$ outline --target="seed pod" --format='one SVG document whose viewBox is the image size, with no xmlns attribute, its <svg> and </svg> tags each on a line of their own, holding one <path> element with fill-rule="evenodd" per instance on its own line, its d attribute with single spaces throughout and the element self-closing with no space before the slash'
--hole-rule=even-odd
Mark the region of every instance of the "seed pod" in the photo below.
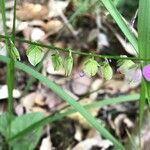
<svg viewBox="0 0 150 150">
<path fill-rule="evenodd" d="M 39 46 L 34 45 L 30 45 L 29 48 L 28 48 L 26 53 L 29 61 L 33 66 L 36 66 L 42 59 L 44 54 Z"/>
<path fill-rule="evenodd" d="M 97 63 L 98 62 L 93 59 L 89 59 L 85 61 L 83 65 L 83 69 L 84 73 L 89 77 L 92 77 L 93 76 L 97 73 L 99 64 Z"/>
<path fill-rule="evenodd" d="M 55 71 L 57 71 L 61 69 L 62 67 L 62 63 L 63 63 L 62 59 L 59 54 L 58 52 L 54 54 L 52 54 L 52 64 Z"/>
<path fill-rule="evenodd" d="M 102 63 L 100 67 L 101 71 L 101 73 L 102 77 L 106 80 L 110 80 L 111 79 L 113 75 L 113 71 L 111 67 L 108 62 L 103 62 L 105 63 Z"/>
<path fill-rule="evenodd" d="M 10 39 L 11 52 L 10 50 L 11 56 L 14 60 L 15 61 L 19 60 L 20 62 L 20 55 L 17 49 L 12 41 Z"/>
<path fill-rule="evenodd" d="M 70 75 L 72 70 L 73 64 L 73 59 L 71 53 L 71 51 L 69 55 L 65 60 L 64 65 L 65 71 L 65 75 L 68 76 Z"/>
</svg>

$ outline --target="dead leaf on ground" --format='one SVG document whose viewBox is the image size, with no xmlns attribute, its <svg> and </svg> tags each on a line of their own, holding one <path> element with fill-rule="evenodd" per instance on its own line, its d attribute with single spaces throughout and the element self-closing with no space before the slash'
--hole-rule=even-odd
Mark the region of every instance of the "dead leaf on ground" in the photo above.
<svg viewBox="0 0 150 150">
<path fill-rule="evenodd" d="M 90 84 L 91 86 L 92 79 L 91 79 L 86 76 L 80 77 L 80 75 L 78 71 L 74 76 L 71 82 L 71 88 L 74 94 L 78 95 L 82 95 L 86 94 L 89 90 Z"/>
<path fill-rule="evenodd" d="M 111 142 L 108 140 L 104 140 L 100 138 L 96 138 L 95 137 L 91 138 L 87 138 L 84 140 L 80 142 L 76 145 L 74 145 L 76 146 L 71 149 L 74 150 L 91 150 L 94 146 L 98 147 L 103 150 L 107 150 L 109 147 L 113 145 L 112 142 Z"/>
<path fill-rule="evenodd" d="M 48 16 L 49 18 L 56 17 L 60 16 L 60 12 L 63 12 L 66 8 L 68 6 L 69 2 L 68 0 L 64 1 L 58 1 L 60 0 L 57 1 L 53 0 L 49 0 L 48 6 L 49 10 Z"/>
<path fill-rule="evenodd" d="M 21 104 L 25 107 L 27 112 L 30 112 L 31 111 L 33 106 L 34 106 L 34 104 L 41 106 L 44 106 L 45 104 L 44 98 L 43 95 L 37 92 L 32 92 L 34 93 L 31 93 L 21 99 Z"/>
<path fill-rule="evenodd" d="M 54 19 L 56 20 L 51 20 L 44 24 L 43 25 L 42 27 L 45 32 L 48 32 L 49 36 L 50 35 L 57 33 L 63 26 L 63 23 L 61 21 Z"/>
<path fill-rule="evenodd" d="M 21 20 L 26 21 L 36 19 L 44 19 L 48 14 L 48 8 L 46 6 L 38 4 L 27 3 L 23 3 L 23 5 L 19 7 L 20 8 L 16 11 L 16 15 L 19 20 Z"/>
<path fill-rule="evenodd" d="M 109 94 L 113 95 L 119 93 L 125 93 L 129 91 L 130 90 L 130 86 L 129 85 L 126 81 L 116 80 L 108 80 L 110 81 L 106 81 L 104 85 L 105 91 L 106 92 Z"/>
<path fill-rule="evenodd" d="M 79 114 L 81 113 L 76 112 L 78 113 L 74 113 L 68 116 L 70 118 L 75 121 L 76 121 L 80 124 L 86 129 L 91 129 L 91 127 L 84 117 L 81 115 Z M 89 112 L 90 112 L 92 116 L 96 116 L 98 114 L 99 108 L 93 108 L 95 109 L 90 109 Z M 89 104 L 93 101 L 90 99 L 84 98 L 86 99 L 81 100 L 80 102 L 82 105 Z"/>
</svg>

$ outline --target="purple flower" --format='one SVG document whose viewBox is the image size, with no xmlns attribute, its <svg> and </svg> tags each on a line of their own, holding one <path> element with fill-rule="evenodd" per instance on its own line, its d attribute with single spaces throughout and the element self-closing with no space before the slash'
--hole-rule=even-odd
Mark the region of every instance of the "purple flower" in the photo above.
<svg viewBox="0 0 150 150">
<path fill-rule="evenodd" d="M 142 71 L 143 73 L 143 75 L 147 81 L 150 81 L 150 64 L 147 64 L 149 65 L 144 66 Z"/>
</svg>

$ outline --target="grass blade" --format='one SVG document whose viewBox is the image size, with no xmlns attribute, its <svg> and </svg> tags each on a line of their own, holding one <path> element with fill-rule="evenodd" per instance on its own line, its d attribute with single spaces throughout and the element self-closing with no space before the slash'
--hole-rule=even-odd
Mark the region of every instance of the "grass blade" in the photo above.
<svg viewBox="0 0 150 150">
<path fill-rule="evenodd" d="M 127 25 L 123 19 L 121 15 L 116 8 L 111 0 L 101 0 L 104 5 L 111 15 L 116 22 L 119 27 L 122 31 L 126 37 L 132 45 L 138 54 L 138 45 L 137 41 L 135 37 Z"/>
<path fill-rule="evenodd" d="M 149 43 L 150 37 L 150 15 L 149 17 L 150 11 L 150 0 L 140 0 L 139 3 L 139 7 L 138 24 L 138 32 L 139 36 L 138 38 L 139 54 L 140 58 L 150 58 L 150 41 Z M 146 81 L 142 82 L 143 85 L 141 86 L 144 88 L 141 88 L 141 93 L 143 94 L 142 92 L 145 88 L 147 89 L 145 93 L 146 97 L 147 96 L 149 103 L 150 101 L 150 86 L 148 82 Z M 141 98 L 140 103 L 143 105 L 140 105 L 140 120 L 141 122 L 143 117 L 142 117 L 144 112 L 145 100 L 144 96 L 145 95 L 141 95 Z M 142 64 L 142 68 L 145 65 L 150 63 L 150 61 L 149 62 L 145 62 Z"/>
<path fill-rule="evenodd" d="M 90 125 L 103 135 L 103 136 L 111 141 L 113 141 L 112 142 L 116 148 L 118 148 L 122 150 L 124 150 L 124 148 L 122 144 L 105 129 L 90 113 L 82 106 L 75 100 L 69 95 L 60 87 L 53 82 L 49 80 L 41 74 L 36 71 L 28 66 L 24 64 L 19 62 L 15 62 L 15 66 L 19 69 L 36 78 L 42 83 L 50 89 L 61 98 L 64 100 L 69 104 L 77 111 L 88 121 Z M 9 63 L 10 61 L 10 59 L 6 57 L 2 56 L 0 56 L 0 60 L 4 62 Z"/>
<path fill-rule="evenodd" d="M 76 110 L 74 109 L 70 109 L 62 113 L 55 113 L 52 115 L 48 115 L 50 116 L 46 117 L 43 119 L 33 124 L 29 127 L 27 128 L 23 131 L 11 138 L 10 141 L 22 136 L 23 136 L 35 129 L 42 126 L 46 125 L 46 124 L 54 122 L 63 118 L 71 114 L 76 112 Z M 139 96 L 138 94 L 136 95 L 132 95 L 122 96 L 114 98 L 106 99 L 100 101 L 94 102 L 90 104 L 84 105 L 83 107 L 88 110 L 93 108 L 102 107 L 109 105 L 119 104 L 119 103 L 135 101 L 139 100 Z"/>
<path fill-rule="evenodd" d="M 5 38 L 6 43 L 7 53 L 11 60 L 8 64 L 7 62 L 7 71 L 6 80 L 8 88 L 8 104 L 9 120 L 9 135 L 8 135 L 10 138 L 11 130 L 11 126 L 10 126 L 12 118 L 13 104 L 13 96 L 14 80 L 14 61 L 12 56 L 11 55 L 12 46 L 9 45 L 11 45 L 9 39 L 7 38 Z M 6 13 L 5 4 L 5 0 L 0 0 L 0 9 L 2 16 L 3 28 L 5 36 L 8 36 L 8 33 L 6 23 Z M 12 39 L 14 43 L 15 37 L 15 29 L 16 13 L 16 0 L 14 0 L 14 11 L 13 24 Z"/>
<path fill-rule="evenodd" d="M 142 58 L 150 58 L 150 41 L 149 43 L 150 37 L 150 15 L 149 17 L 150 11 L 150 0 L 140 0 L 139 3 L 138 21 L 138 39 L 139 53 L 139 57 Z M 147 98 L 149 103 L 150 103 L 150 87 L 149 82 L 143 80 L 141 88 L 140 109 L 139 107 L 140 114 L 140 118 L 139 125 L 141 127 L 143 119 L 144 114 L 144 110 L 146 98 Z M 150 63 L 150 61 L 149 62 L 145 62 L 142 64 L 142 68 L 145 65 Z"/>
</svg>

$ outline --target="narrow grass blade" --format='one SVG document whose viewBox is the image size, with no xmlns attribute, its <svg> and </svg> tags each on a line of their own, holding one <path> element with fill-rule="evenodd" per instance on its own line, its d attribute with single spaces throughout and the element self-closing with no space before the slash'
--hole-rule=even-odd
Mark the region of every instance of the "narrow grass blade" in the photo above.
<svg viewBox="0 0 150 150">
<path fill-rule="evenodd" d="M 150 11 L 150 0 L 140 0 L 139 3 L 138 21 L 138 39 L 139 53 L 139 57 L 142 58 L 150 58 L 150 41 L 149 43 L 150 37 L 150 15 L 149 17 Z M 144 81 L 144 78 L 142 83 L 141 90 L 140 107 L 140 128 L 141 126 L 144 114 L 145 101 L 147 97 L 148 101 L 149 103 L 150 101 L 150 86 L 148 81 Z M 145 62 L 142 64 L 142 68 L 145 65 L 150 63 L 150 61 L 149 62 Z"/>
<path fill-rule="evenodd" d="M 150 0 L 140 0 L 139 3 L 138 21 L 138 36 L 139 34 L 138 38 L 139 54 L 141 58 L 150 58 L 150 41 L 149 43 L 150 39 L 150 14 L 149 16 L 150 12 Z M 148 63 L 150 63 L 149 61 Z"/>
<path fill-rule="evenodd" d="M 140 58 L 150 58 L 150 41 L 149 43 L 150 37 L 150 15 L 149 17 L 150 11 L 150 1 L 148 0 L 140 0 L 139 4 L 139 8 L 138 23 L 138 33 L 139 35 L 138 40 L 139 52 Z M 141 98 L 140 103 L 143 105 L 140 105 L 140 122 L 142 119 L 145 103 L 144 95 L 141 95 Z M 141 89 L 142 92 L 145 88 L 144 88 L 146 83 L 147 93 L 145 91 L 145 96 L 146 94 L 149 102 L 150 100 L 150 96 L 149 98 L 150 92 L 150 87 L 148 81 L 147 83 L 143 82 L 143 85 Z M 150 62 L 144 62 L 143 66 L 149 63 L 150 63 Z"/>
<path fill-rule="evenodd" d="M 101 0 L 104 5 L 111 15 L 116 22 L 119 27 L 122 31 L 126 37 L 132 45 L 137 53 L 138 53 L 138 44 L 136 39 L 132 32 L 127 25 L 123 19 L 121 15 L 116 8 L 113 3 L 112 0 Z"/>
<path fill-rule="evenodd" d="M 147 90 L 146 87 L 146 83 L 144 79 L 142 79 L 142 83 L 140 91 L 140 96 L 139 107 L 140 105 L 139 110 L 139 116 L 140 128 L 142 125 L 144 114 L 144 110 L 146 98 L 146 94 Z"/>
<path fill-rule="evenodd" d="M 22 70 L 28 74 L 36 78 L 42 83 L 50 89 L 61 98 L 67 102 L 69 104 L 77 111 L 87 120 L 90 125 L 103 135 L 103 136 L 111 141 L 113 141 L 112 142 L 116 148 L 118 148 L 122 150 L 124 150 L 124 148 L 122 144 L 114 137 L 110 134 L 110 132 L 105 129 L 88 111 L 82 106 L 74 99 L 69 95 L 60 87 L 53 82 L 49 80 L 41 74 L 36 71 L 30 67 L 24 64 L 19 62 L 15 62 L 15 65 L 18 69 Z M 6 57 L 2 56 L 0 56 L 0 60 L 5 60 L 3 61 L 9 63 L 10 59 Z"/>
<path fill-rule="evenodd" d="M 35 129 L 42 126 L 46 125 L 46 124 L 54 122 L 63 118 L 71 114 L 76 112 L 76 110 L 74 109 L 70 109 L 62 113 L 55 113 L 52 115 L 48 115 L 50 116 L 46 117 L 43 119 L 33 124 L 29 127 L 24 130 L 10 139 L 10 141 L 22 136 L 23 136 Z M 137 93 L 136 95 L 132 95 L 122 96 L 114 98 L 106 99 L 100 101 L 94 102 L 90 104 L 84 105 L 83 107 L 88 110 L 93 108 L 102 107 L 109 105 L 119 104 L 124 102 L 128 102 L 135 101 L 139 100 L 139 96 Z"/>
<path fill-rule="evenodd" d="M 9 120 L 9 133 L 8 138 L 12 135 L 10 135 L 11 133 L 11 126 L 10 126 L 12 118 L 13 104 L 13 95 L 14 79 L 14 61 L 12 56 L 11 55 L 11 51 L 13 48 L 8 38 L 5 38 L 6 46 L 7 50 L 7 54 L 10 58 L 12 60 L 8 63 L 7 64 L 7 70 L 6 81 L 8 88 L 8 104 Z M 5 0 L 0 0 L 0 9 L 2 16 L 3 28 L 5 36 L 8 36 L 8 34 L 6 22 L 6 13 L 5 4 Z M 12 39 L 14 42 L 15 38 L 15 28 L 16 12 L 16 0 L 14 0 L 14 9 L 13 26 Z"/>
</svg>

